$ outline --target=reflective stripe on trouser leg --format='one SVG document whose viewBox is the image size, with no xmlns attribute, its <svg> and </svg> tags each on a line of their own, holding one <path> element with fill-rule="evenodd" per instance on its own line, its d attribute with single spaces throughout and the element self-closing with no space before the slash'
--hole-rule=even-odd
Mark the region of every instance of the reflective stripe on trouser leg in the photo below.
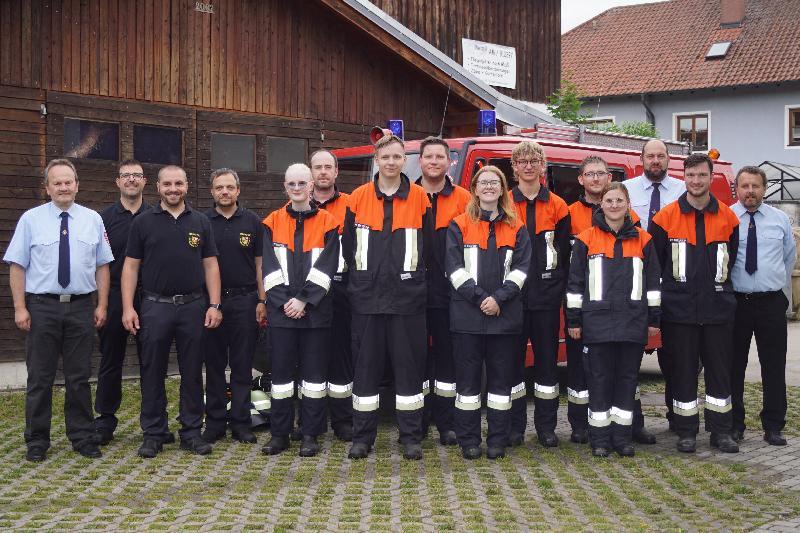
<svg viewBox="0 0 800 533">
<path fill-rule="evenodd" d="M 424 394 L 422 392 L 412 395 L 396 395 L 396 409 L 400 411 L 411 411 L 421 409 L 424 405 Z"/>
<path fill-rule="evenodd" d="M 442 397 L 449 398 L 455 397 L 456 393 L 456 383 L 449 383 L 435 380 L 434 393 L 438 396 Z"/>
<path fill-rule="evenodd" d="M 628 426 L 632 425 L 633 415 L 633 411 L 624 410 L 619 408 L 613 405 L 610 411 L 611 421 L 617 424 Z"/>
<path fill-rule="evenodd" d="M 589 393 L 583 366 L 583 343 L 579 340 L 573 339 L 565 334 L 567 357 L 567 373 L 568 397 L 567 414 L 570 425 L 573 430 L 586 430 L 588 426 L 588 399 Z M 574 400 L 580 400 L 584 390 L 586 393 L 586 403 L 578 403 Z M 569 394 L 570 389 L 578 394 L 574 396 Z"/>
<path fill-rule="evenodd" d="M 501 395 L 489 393 L 487 395 L 487 408 L 492 409 L 504 411 L 510 410 L 512 404 L 510 395 Z"/>
<path fill-rule="evenodd" d="M 582 405 L 587 405 L 589 402 L 589 393 L 588 389 L 584 390 L 577 391 L 572 389 L 573 388 L 567 388 L 568 397 L 568 401 L 575 404 Z"/>
<path fill-rule="evenodd" d="M 588 422 L 589 426 L 594 427 L 605 427 L 610 425 L 612 421 L 611 419 L 610 410 L 596 412 L 589 409 L 588 414 Z"/>
<path fill-rule="evenodd" d="M 560 308 L 530 311 L 525 313 L 525 320 L 524 327 L 531 340 L 531 344 L 534 356 L 533 374 L 534 380 L 534 425 L 537 432 L 545 432 L 554 431 L 556 427 L 559 401 L 559 394 L 557 361 L 559 341 L 560 315 Z"/>
<path fill-rule="evenodd" d="M 455 404 L 455 408 L 461 410 L 467 411 L 478 410 L 480 409 L 481 405 L 480 395 L 466 395 L 456 394 Z"/>
<path fill-rule="evenodd" d="M 303 380 L 301 383 L 301 389 L 303 398 L 321 399 L 326 397 L 327 393 L 327 382 L 311 382 Z"/>
<path fill-rule="evenodd" d="M 427 396 L 430 392 L 430 379 L 426 379 L 422 382 L 422 386 L 421 388 L 423 396 Z"/>
<path fill-rule="evenodd" d="M 720 413 L 726 413 L 731 411 L 732 407 L 731 400 L 731 395 L 726 398 L 716 398 L 710 395 L 706 394 L 705 399 L 705 409 L 712 411 Z"/>
<path fill-rule="evenodd" d="M 373 445 L 376 436 L 378 420 L 377 413 L 379 401 L 378 387 L 383 376 L 386 357 L 386 345 L 384 341 L 386 333 L 386 315 L 363 315 L 352 312 L 351 317 L 351 327 L 353 370 L 354 374 L 352 398 L 353 416 L 353 442 Z"/>
<path fill-rule="evenodd" d="M 352 382 L 345 384 L 337 384 L 329 382 L 328 385 L 328 396 L 339 399 L 350 398 L 352 394 L 353 383 Z"/>
<path fill-rule="evenodd" d="M 538 383 L 534 383 L 534 397 L 539 399 L 548 400 L 557 399 L 559 395 L 559 386 L 557 383 L 551 386 L 543 385 Z"/>
<path fill-rule="evenodd" d="M 673 403 L 673 411 L 675 415 L 680 416 L 693 416 L 698 414 L 698 400 L 691 401 L 687 402 L 682 402 L 674 398 Z"/>
</svg>

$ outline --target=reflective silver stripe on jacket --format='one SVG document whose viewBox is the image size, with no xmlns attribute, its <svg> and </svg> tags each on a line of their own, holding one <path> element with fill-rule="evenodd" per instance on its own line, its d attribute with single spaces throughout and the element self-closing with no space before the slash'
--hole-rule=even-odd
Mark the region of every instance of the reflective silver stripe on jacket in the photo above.
<svg viewBox="0 0 800 533">
<path fill-rule="evenodd" d="M 602 262 L 604 256 L 600 255 L 589 258 L 589 297 L 590 301 L 601 301 L 603 298 L 603 285 Z"/>
<path fill-rule="evenodd" d="M 444 397 L 455 397 L 456 393 L 456 383 L 451 383 L 434 380 L 434 392 L 437 396 Z"/>
<path fill-rule="evenodd" d="M 487 393 L 487 408 L 504 411 L 506 410 L 510 410 L 512 405 L 512 401 L 510 395 L 499 395 L 491 393 Z"/>
<path fill-rule="evenodd" d="M 545 270 L 554 270 L 557 266 L 558 261 L 558 257 L 554 245 L 555 231 L 545 231 L 544 235 L 546 246 L 546 261 Z"/>
<path fill-rule="evenodd" d="M 705 401 L 705 408 L 709 410 L 721 413 L 725 413 L 730 412 L 732 408 L 731 399 L 731 395 L 723 399 L 714 397 L 706 394 Z"/>
<path fill-rule="evenodd" d="M 311 265 L 313 266 L 316 262 L 320 255 L 323 250 L 323 248 L 316 247 L 311 249 Z"/>
<path fill-rule="evenodd" d="M 512 400 L 514 400 L 525 397 L 526 393 L 526 385 L 524 381 L 512 387 L 511 392 Z"/>
<path fill-rule="evenodd" d="M 643 287 L 643 262 L 641 258 L 633 257 L 632 260 L 632 282 L 631 301 L 638 301 L 642 299 Z"/>
<path fill-rule="evenodd" d="M 369 227 L 361 226 L 356 226 L 356 241 L 355 260 L 356 270 L 368 270 L 368 253 L 370 229 Z"/>
<path fill-rule="evenodd" d="M 611 425 L 610 410 L 596 412 L 589 409 L 588 412 L 588 424 L 593 427 L 605 427 Z"/>
<path fill-rule="evenodd" d="M 280 384 L 273 383 L 271 387 L 271 393 L 272 399 L 278 400 L 279 399 L 284 399 L 291 398 L 294 393 L 294 383 L 292 380 L 291 382 Z"/>
<path fill-rule="evenodd" d="M 472 396 L 457 394 L 455 402 L 455 408 L 462 410 L 476 410 L 480 409 L 481 404 L 480 399 L 480 395 L 472 395 Z"/>
<path fill-rule="evenodd" d="M 288 268 L 288 247 L 281 245 L 274 245 L 274 250 L 283 275 L 283 282 L 286 286 L 290 284 Z"/>
<path fill-rule="evenodd" d="M 574 293 L 566 293 L 567 308 L 573 308 L 580 309 L 582 308 L 583 298 L 582 294 Z"/>
<path fill-rule="evenodd" d="M 698 401 L 696 400 L 688 402 L 681 402 L 673 398 L 673 410 L 676 415 L 683 416 L 692 416 L 698 414 Z"/>
<path fill-rule="evenodd" d="M 647 296 L 648 306 L 661 306 L 661 291 L 647 291 Z"/>
<path fill-rule="evenodd" d="M 427 379 L 422 382 L 422 392 L 424 396 L 427 396 L 430 392 L 430 381 L 431 380 Z"/>
<path fill-rule="evenodd" d="M 506 250 L 504 261 L 504 280 L 507 279 L 510 272 L 513 255 L 512 250 Z"/>
<path fill-rule="evenodd" d="M 346 398 L 351 396 L 352 394 L 353 383 L 352 382 L 342 385 L 328 382 L 328 395 L 333 398 Z"/>
<path fill-rule="evenodd" d="M 450 275 L 450 280 L 453 287 L 457 290 L 467 281 L 471 278 L 470 274 L 463 268 L 459 268 Z"/>
<path fill-rule="evenodd" d="M 612 422 L 622 425 L 632 425 L 633 413 L 634 412 L 625 410 L 612 406 L 610 413 Z"/>
<path fill-rule="evenodd" d="M 589 400 L 589 391 L 585 390 L 577 391 L 573 389 L 568 387 L 567 391 L 568 395 L 568 401 L 574 404 L 580 404 L 578 405 L 588 404 Z"/>
<path fill-rule="evenodd" d="M 520 270 L 516 269 L 507 274 L 504 279 L 504 282 L 510 280 L 518 286 L 521 291 L 523 287 L 527 276 L 527 274 Z"/>
<path fill-rule="evenodd" d="M 420 409 L 424 406 L 424 396 L 421 392 L 417 394 L 408 396 L 402 395 L 396 395 L 396 410 L 409 411 Z"/>
<path fill-rule="evenodd" d="M 357 411 L 364 412 L 368 412 L 377 410 L 379 406 L 379 395 L 361 397 L 355 394 L 352 395 L 353 401 L 353 409 Z"/>
<path fill-rule="evenodd" d="M 542 385 L 538 383 L 534 383 L 534 397 L 542 399 L 553 399 L 559 397 L 559 385 L 557 384 L 550 386 Z"/>
<path fill-rule="evenodd" d="M 301 383 L 301 391 L 303 396 L 309 398 L 318 399 L 323 398 L 327 396 L 327 391 L 328 387 L 326 382 L 316 383 L 303 380 Z"/>
<path fill-rule="evenodd" d="M 417 270 L 418 258 L 418 230 L 411 228 L 405 228 L 405 251 L 403 265 L 403 271 L 409 272 Z"/>
<path fill-rule="evenodd" d="M 284 282 L 283 271 L 279 269 L 264 276 L 263 282 L 265 291 L 268 291 L 272 288 Z"/>
<path fill-rule="evenodd" d="M 321 287 L 327 292 L 330 288 L 331 280 L 330 276 L 319 270 L 313 267 L 309 271 L 307 276 L 307 280 Z"/>
<path fill-rule="evenodd" d="M 339 235 L 339 245 L 340 243 L 339 252 L 338 262 L 337 269 L 337 273 L 343 273 L 349 271 L 343 255 L 342 240 L 342 235 Z"/>
<path fill-rule="evenodd" d="M 687 282 L 686 273 L 686 265 L 687 243 L 684 239 L 684 241 L 672 242 L 671 244 L 672 258 L 672 271 L 673 277 L 676 281 L 683 282 Z"/>
<path fill-rule="evenodd" d="M 465 269 L 471 278 L 477 283 L 478 279 L 478 256 L 479 248 L 475 245 L 464 246 L 464 261 Z"/>
<path fill-rule="evenodd" d="M 715 281 L 718 283 L 722 283 L 726 281 L 728 276 L 728 263 L 729 257 L 727 243 L 717 243 L 716 266 L 716 270 Z"/>
</svg>

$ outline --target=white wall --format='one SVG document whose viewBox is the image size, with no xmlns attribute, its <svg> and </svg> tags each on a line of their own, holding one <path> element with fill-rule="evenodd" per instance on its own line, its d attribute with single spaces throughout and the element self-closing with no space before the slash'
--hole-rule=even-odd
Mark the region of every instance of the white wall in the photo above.
<svg viewBox="0 0 800 533">
<path fill-rule="evenodd" d="M 752 164 L 756 165 L 768 160 L 800 166 L 800 147 L 786 148 L 786 105 L 800 106 L 800 83 L 758 88 L 709 90 L 683 93 L 656 95 L 650 97 L 649 106 L 655 117 L 655 125 L 661 138 L 675 139 L 673 113 L 709 111 L 709 146 L 720 150 L 722 159 L 731 161 L 735 168 Z M 596 99 L 584 103 L 583 112 L 595 116 L 614 116 L 617 124 L 626 121 L 643 121 L 647 118 L 639 95 L 630 97 L 602 98 L 598 104 Z"/>
</svg>

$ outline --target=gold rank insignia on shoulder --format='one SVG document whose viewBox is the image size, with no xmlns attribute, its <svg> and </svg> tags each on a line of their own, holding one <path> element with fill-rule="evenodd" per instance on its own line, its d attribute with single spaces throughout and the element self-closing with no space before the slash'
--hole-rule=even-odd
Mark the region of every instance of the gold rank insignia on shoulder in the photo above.
<svg viewBox="0 0 800 533">
<path fill-rule="evenodd" d="M 195 248 L 199 246 L 200 242 L 200 234 L 192 232 L 188 232 L 188 243 L 191 247 Z"/>
<path fill-rule="evenodd" d="M 252 234 L 248 233 L 240 233 L 239 237 L 239 241 L 241 246 L 246 248 L 250 246 L 252 237 Z"/>
</svg>

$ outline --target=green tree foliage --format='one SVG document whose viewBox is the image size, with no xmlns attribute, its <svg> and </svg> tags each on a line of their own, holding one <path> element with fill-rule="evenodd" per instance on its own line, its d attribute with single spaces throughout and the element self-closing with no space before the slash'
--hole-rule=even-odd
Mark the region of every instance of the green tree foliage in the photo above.
<svg viewBox="0 0 800 533">
<path fill-rule="evenodd" d="M 657 134 L 655 127 L 650 123 L 643 121 L 634 121 L 630 122 L 623 122 L 619 124 L 611 124 L 599 127 L 598 129 L 609 132 L 655 138 Z"/>
<path fill-rule="evenodd" d="M 551 115 L 569 124 L 576 125 L 582 124 L 586 116 L 580 113 L 581 105 L 581 95 L 576 85 L 567 79 L 561 79 L 561 87 L 548 97 L 548 102 L 546 106 Z"/>
</svg>

